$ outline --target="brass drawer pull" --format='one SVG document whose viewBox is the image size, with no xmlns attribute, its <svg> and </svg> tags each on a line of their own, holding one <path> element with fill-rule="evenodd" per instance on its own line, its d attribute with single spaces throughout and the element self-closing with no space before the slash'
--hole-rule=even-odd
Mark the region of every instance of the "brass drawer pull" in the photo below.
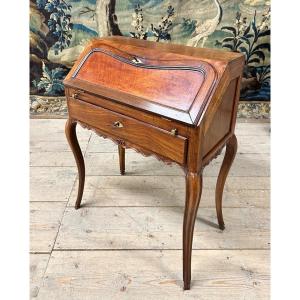
<svg viewBox="0 0 300 300">
<path fill-rule="evenodd" d="M 175 128 L 176 129 L 172 129 L 171 132 L 172 135 L 175 136 L 178 134 L 178 130 Z"/>
<path fill-rule="evenodd" d="M 114 122 L 113 126 L 117 128 L 121 128 L 124 127 L 122 123 L 119 121 L 115 121 L 117 122 Z"/>
</svg>

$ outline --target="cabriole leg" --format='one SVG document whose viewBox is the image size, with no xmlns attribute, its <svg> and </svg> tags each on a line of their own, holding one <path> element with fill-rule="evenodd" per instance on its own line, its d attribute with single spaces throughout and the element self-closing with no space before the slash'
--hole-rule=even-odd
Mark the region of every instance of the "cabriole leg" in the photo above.
<svg viewBox="0 0 300 300">
<path fill-rule="evenodd" d="M 70 119 L 67 120 L 65 127 L 65 133 L 69 144 L 75 158 L 78 170 L 79 182 L 79 184 L 77 198 L 75 205 L 75 209 L 79 209 L 82 198 L 84 186 L 85 178 L 85 168 L 83 156 L 78 142 L 76 132 L 76 128 L 77 122 L 74 121 Z"/>
<path fill-rule="evenodd" d="M 226 145 L 226 150 L 222 165 L 218 176 L 215 195 L 216 209 L 219 227 L 222 230 L 226 229 L 225 228 L 222 211 L 222 199 L 225 182 L 230 169 L 235 157 L 237 150 L 237 140 L 235 135 L 233 135 L 228 141 Z"/>
<path fill-rule="evenodd" d="M 186 175 L 186 197 L 184 217 L 183 228 L 183 270 L 184 290 L 190 289 L 191 273 L 191 261 L 192 247 L 194 226 L 198 208 L 200 202 L 202 187 L 202 174 L 188 173 Z"/>
</svg>

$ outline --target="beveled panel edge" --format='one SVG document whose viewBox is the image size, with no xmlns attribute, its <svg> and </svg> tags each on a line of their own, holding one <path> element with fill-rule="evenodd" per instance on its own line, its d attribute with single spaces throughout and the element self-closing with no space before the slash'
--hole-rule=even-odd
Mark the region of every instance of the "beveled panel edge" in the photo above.
<svg viewBox="0 0 300 300">
<path fill-rule="evenodd" d="M 166 66 L 169 71 L 172 68 L 181 70 L 196 71 L 201 73 L 204 77 L 203 83 L 197 92 L 196 96 L 191 104 L 189 109 L 185 111 L 152 102 L 146 99 L 122 92 L 125 95 L 137 98 L 146 102 L 151 102 L 151 108 L 147 107 L 147 110 L 141 105 L 132 105 L 128 102 L 120 101 L 121 100 L 112 98 L 107 95 L 99 94 L 101 96 L 107 99 L 148 112 L 152 113 L 159 116 L 182 123 L 189 126 L 196 127 L 198 126 L 205 112 L 207 107 L 211 101 L 217 86 L 217 82 L 223 77 L 224 71 L 221 75 L 210 62 L 200 60 L 201 64 L 201 68 L 197 67 L 180 65 L 176 66 Z M 144 59 L 148 59 L 148 58 L 137 55 L 118 49 L 111 45 L 105 42 L 110 41 L 106 39 L 95 39 L 97 40 L 92 40 L 79 57 L 77 61 L 63 82 L 67 87 L 76 88 L 78 87 L 72 84 L 72 80 L 78 80 L 76 76 L 87 59 L 92 53 L 99 50 L 104 53 L 114 58 L 129 64 L 138 67 L 142 67 L 152 69 L 161 69 L 161 65 L 156 66 L 135 64 L 131 61 L 120 56 L 104 50 L 99 47 L 100 46 L 111 48 L 130 56 Z M 205 99 L 198 109 L 195 104 L 200 101 L 199 93 L 203 86 L 208 85 L 208 74 L 214 76 L 209 76 L 213 82 L 210 86 L 208 93 L 204 95 Z M 194 57 L 190 57 L 182 54 L 173 53 L 183 58 L 183 62 L 185 60 L 192 64 L 199 63 Z M 88 91 L 97 96 L 97 93 L 93 92 L 98 85 L 85 81 L 79 80 L 81 81 L 95 87 Z M 168 63 L 176 61 L 177 60 L 168 60 L 158 59 L 158 61 L 164 61 Z M 103 86 L 102 88 L 108 91 L 114 90 Z M 96 41 L 97 47 L 93 47 Z M 160 113 L 163 109 L 164 114 Z M 86 90 L 83 86 L 82 90 Z M 207 70 L 208 67 L 211 70 Z"/>
<path fill-rule="evenodd" d="M 155 51 L 162 51 L 166 53 L 170 53 L 188 56 L 188 57 L 192 57 L 197 59 L 200 58 L 207 60 L 213 59 L 227 64 L 235 60 L 240 58 L 243 54 L 222 49 L 210 48 L 206 48 L 193 47 L 180 44 L 168 43 L 158 43 L 154 41 L 135 39 L 130 37 L 120 36 L 115 35 L 99 38 L 94 38 L 90 41 L 92 45 L 103 44 L 109 43 L 109 45 L 113 44 L 119 46 L 125 43 L 135 47 L 144 48 L 149 46 L 147 45 L 151 45 L 151 49 Z"/>
<path fill-rule="evenodd" d="M 191 126 L 195 126 L 188 112 L 178 110 L 154 103 L 151 103 L 151 106 L 148 106 L 147 109 L 138 101 L 133 106 L 132 101 L 129 101 L 129 97 L 132 99 L 141 100 L 142 98 L 126 93 L 122 91 L 116 90 L 88 82 L 86 82 L 76 78 L 72 79 L 65 79 L 64 82 L 65 87 L 70 88 L 83 90 L 97 97 L 101 97 L 107 100 L 113 101 L 123 105 L 131 107 L 135 109 L 154 114 L 164 118 L 168 118 L 175 121 Z M 112 93 L 119 96 L 113 98 Z M 149 101 L 145 100 L 146 101 L 150 103 Z M 119 100 L 122 99 L 122 101 Z"/>
<path fill-rule="evenodd" d="M 195 61 L 193 60 L 189 61 L 190 65 L 169 65 L 165 63 L 169 63 L 180 62 L 177 60 L 170 60 L 156 59 L 163 64 L 155 65 L 151 65 L 143 62 L 143 59 L 150 60 L 154 60 L 139 55 L 135 55 L 131 53 L 115 48 L 111 46 L 104 45 L 124 54 L 124 56 L 121 56 L 105 49 L 99 48 L 92 48 L 84 57 L 76 68 L 72 74 L 71 78 L 76 78 L 80 70 L 88 59 L 93 53 L 99 52 L 111 57 L 119 61 L 132 66 L 139 68 L 158 70 L 174 70 L 187 71 L 198 72 L 202 74 L 204 78 L 203 83 L 199 87 L 196 93 L 195 97 L 187 110 L 182 110 L 171 107 L 167 105 L 159 104 L 155 102 L 148 99 L 140 98 L 141 100 L 152 103 L 161 107 L 167 107 L 173 110 L 184 112 L 189 114 L 192 124 L 195 124 L 199 118 L 204 108 L 210 97 L 213 90 L 216 85 L 217 77 L 217 73 L 213 65 L 207 62 L 203 61 Z M 131 59 L 125 58 L 125 55 L 133 57 Z M 200 93 L 206 89 L 209 91 L 202 94 Z M 196 107 L 198 102 L 200 110 Z M 138 63 L 133 61 L 138 58 Z M 197 66 L 193 65 L 196 64 Z"/>
<path fill-rule="evenodd" d="M 216 71 L 214 67 L 212 65 L 212 69 L 211 72 L 207 73 L 207 76 L 211 77 L 210 80 L 205 80 L 198 91 L 194 100 L 189 110 L 189 114 L 193 124 L 196 125 L 204 112 L 206 107 L 212 98 L 217 87 L 217 83 L 219 79 Z M 208 91 L 204 94 L 205 95 L 201 94 L 201 90 L 205 89 L 206 87 Z M 198 102 L 202 102 L 202 103 L 199 110 L 196 106 Z M 211 83 L 210 85 L 208 84 Z"/>
<path fill-rule="evenodd" d="M 169 109 L 160 104 L 152 104 L 150 105 L 156 109 L 143 109 L 143 107 L 137 105 L 135 106 L 113 98 L 103 95 L 98 95 L 110 100 L 115 101 L 123 105 L 130 106 L 148 112 L 152 113 L 160 117 L 165 118 L 193 127 L 198 127 L 206 112 L 206 110 L 210 102 L 214 99 L 214 95 L 219 88 L 216 84 L 223 78 L 226 68 L 228 72 L 228 64 L 224 71 L 215 69 L 215 65 L 208 60 L 199 58 L 192 56 L 191 57 L 182 53 L 170 51 L 169 53 L 172 53 L 179 57 L 181 57 L 182 61 L 187 61 L 192 64 L 196 64 L 198 59 L 200 60 L 202 69 L 204 69 L 207 65 L 214 75 L 214 81 L 204 103 L 200 107 L 193 106 L 197 99 L 200 89 L 199 89 L 195 98 L 188 111 L 177 110 L 174 108 Z M 106 47 L 111 49 L 115 49 L 118 51 L 131 56 L 149 60 L 154 60 L 153 58 L 149 58 L 137 54 L 133 54 L 128 51 L 125 51 L 115 47 L 114 43 L 110 44 L 113 39 L 102 38 L 92 39 L 90 43 L 81 54 L 64 81 L 64 84 L 72 88 L 78 88 L 70 82 L 77 79 L 71 75 L 80 70 L 80 68 L 84 62 L 93 51 L 95 49 L 99 49 L 99 47 Z M 167 59 L 160 59 L 158 60 L 167 62 L 173 61 L 179 61 L 178 58 L 173 60 Z M 165 114 L 159 114 L 159 108 L 164 108 L 163 110 L 168 112 Z M 191 70 L 191 66 L 176 66 L 177 68 L 184 67 L 188 70 Z M 139 65 L 126 60 L 131 64 L 137 67 Z M 204 84 L 207 83 L 207 78 L 204 78 Z M 204 76 L 207 77 L 207 73 L 204 71 Z M 167 50 L 162 51 L 167 54 Z M 159 65 L 154 67 L 159 69 Z M 149 102 L 149 100 L 145 99 L 143 100 Z M 176 117 L 173 116 L 175 112 Z M 94 92 L 93 94 L 97 96 Z"/>
<path fill-rule="evenodd" d="M 119 61 L 133 66 L 139 68 L 151 69 L 164 70 L 176 70 L 189 71 L 193 71 L 201 73 L 204 77 L 205 81 L 207 77 L 207 72 L 203 66 L 206 64 L 215 71 L 213 66 L 205 62 L 201 62 L 201 64 L 197 67 L 185 65 L 172 65 L 152 65 L 144 63 L 141 59 L 144 59 L 146 58 L 140 56 L 129 53 L 118 49 L 118 51 L 123 52 L 125 54 L 133 56 L 133 59 L 136 58 L 140 59 L 139 61 L 135 62 L 132 60 L 126 59 L 126 58 L 113 53 L 107 50 L 99 48 L 93 48 L 86 54 L 79 64 L 75 70 L 72 75 L 72 78 L 75 78 L 82 67 L 89 57 L 91 55 L 95 52 L 99 52 L 109 56 Z M 170 60 L 168 60 L 168 62 L 173 62 Z M 161 60 L 157 59 L 160 61 L 164 61 L 165 60 Z"/>
</svg>

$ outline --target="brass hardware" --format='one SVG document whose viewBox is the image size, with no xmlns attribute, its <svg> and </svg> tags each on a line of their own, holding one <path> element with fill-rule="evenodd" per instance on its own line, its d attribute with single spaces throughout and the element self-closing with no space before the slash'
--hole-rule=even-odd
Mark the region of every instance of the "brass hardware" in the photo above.
<svg viewBox="0 0 300 300">
<path fill-rule="evenodd" d="M 72 98 L 77 99 L 78 99 L 79 95 L 82 93 L 83 93 L 85 92 L 81 90 L 77 90 L 72 94 Z"/>
<path fill-rule="evenodd" d="M 136 64 L 142 64 L 143 63 L 139 58 L 135 57 L 133 57 L 132 62 Z"/>
<path fill-rule="evenodd" d="M 175 136 L 178 134 L 178 130 L 175 128 L 176 129 L 172 129 L 171 132 L 172 135 Z"/>
<path fill-rule="evenodd" d="M 122 123 L 118 121 L 114 122 L 113 126 L 119 128 L 120 128 L 124 127 Z"/>
</svg>

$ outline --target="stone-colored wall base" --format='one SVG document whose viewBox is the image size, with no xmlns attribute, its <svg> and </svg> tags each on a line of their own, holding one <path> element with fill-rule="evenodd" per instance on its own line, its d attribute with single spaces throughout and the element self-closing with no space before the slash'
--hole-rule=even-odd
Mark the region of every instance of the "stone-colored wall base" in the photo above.
<svg viewBox="0 0 300 300">
<path fill-rule="evenodd" d="M 240 118 L 270 119 L 270 102 L 258 101 L 253 101 L 249 102 L 245 101 L 240 101 L 238 111 L 237 117 Z"/>
<path fill-rule="evenodd" d="M 67 116 L 67 109 L 66 98 L 64 97 L 52 97 L 40 96 L 30 95 L 30 115 L 33 116 L 49 117 L 62 116 Z"/>
<path fill-rule="evenodd" d="M 66 101 L 65 97 L 54 97 L 40 96 L 30 95 L 30 115 L 33 117 L 39 117 L 44 118 L 48 117 L 52 118 L 59 117 L 67 117 L 67 108 Z M 246 102 L 248 101 L 241 101 L 239 104 L 238 114 L 238 118 L 265 119 L 270 119 L 270 102 L 256 101 Z"/>
</svg>

